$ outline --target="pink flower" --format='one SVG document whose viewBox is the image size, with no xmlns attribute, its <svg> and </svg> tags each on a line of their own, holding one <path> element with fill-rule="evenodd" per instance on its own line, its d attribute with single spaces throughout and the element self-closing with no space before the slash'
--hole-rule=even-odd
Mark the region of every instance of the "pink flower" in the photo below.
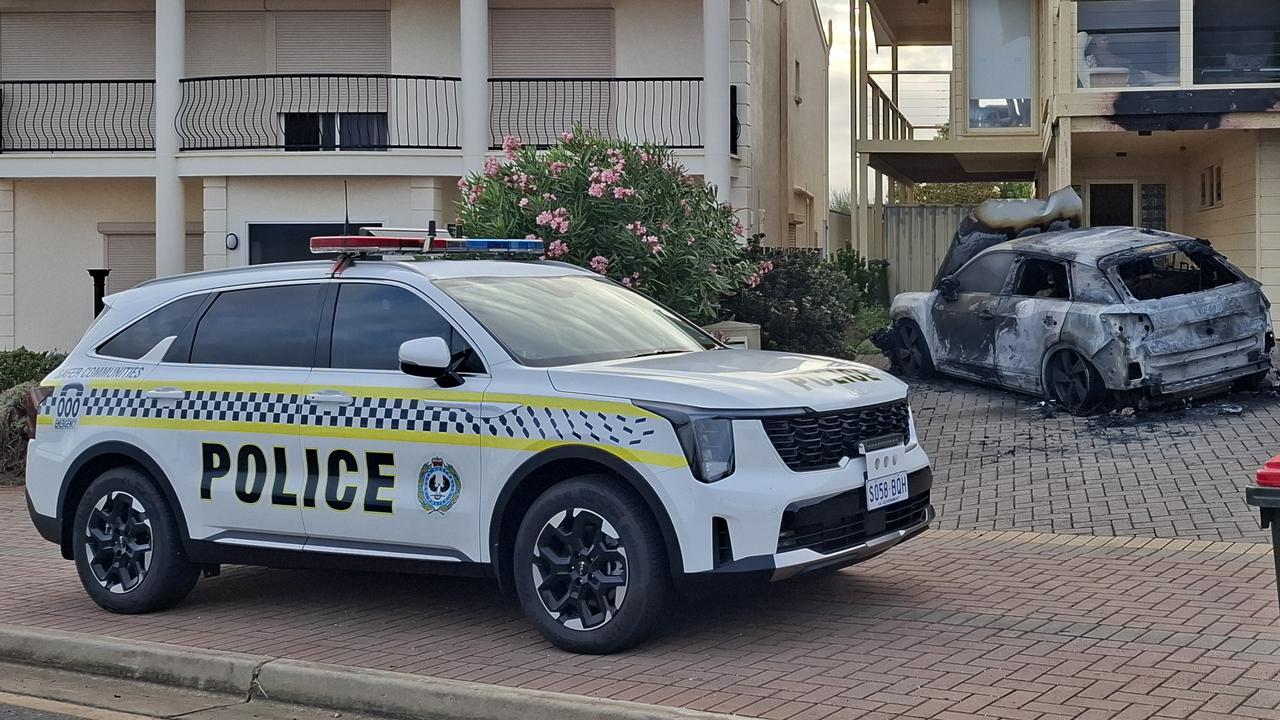
<svg viewBox="0 0 1280 720">
<path fill-rule="evenodd" d="M 600 172 L 598 176 L 599 181 L 607 185 L 617 183 L 620 178 L 619 173 L 614 170 L 605 170 Z"/>
<path fill-rule="evenodd" d="M 633 286 L 633 278 L 629 277 L 623 277 L 621 280 L 622 285 L 629 288 Z"/>
<path fill-rule="evenodd" d="M 560 138 L 562 142 L 567 143 L 573 142 L 575 136 L 572 131 L 565 131 L 560 134 Z"/>
<path fill-rule="evenodd" d="M 770 272 L 774 269 L 774 262 L 767 260 L 759 263 L 758 270 L 758 274 L 762 275 L 766 274 Z"/>
<path fill-rule="evenodd" d="M 544 201 L 552 202 L 558 200 L 558 198 L 555 194 L 551 193 L 543 193 L 542 197 Z"/>
<path fill-rule="evenodd" d="M 543 211 L 536 217 L 535 221 L 538 225 L 548 227 L 561 234 L 565 234 L 569 231 L 570 223 L 568 219 L 568 210 L 562 207 L 552 211 Z"/>
<path fill-rule="evenodd" d="M 635 193 L 634 189 L 623 187 L 615 187 L 613 190 L 613 195 L 615 199 L 624 199 L 633 196 Z"/>
<path fill-rule="evenodd" d="M 478 200 L 481 193 L 479 189 L 473 188 L 467 194 L 468 203 L 475 204 Z"/>
<path fill-rule="evenodd" d="M 460 178 L 457 183 L 457 186 L 460 191 L 466 192 L 468 188 L 468 183 L 466 178 Z"/>
<path fill-rule="evenodd" d="M 608 271 L 609 259 L 603 256 L 597 255 L 590 260 L 590 266 L 592 270 L 598 273 L 603 274 Z"/>
<path fill-rule="evenodd" d="M 692 245 L 695 244 L 695 240 L 692 236 L 688 236 L 687 241 L 688 245 Z"/>
<path fill-rule="evenodd" d="M 557 259 L 564 256 L 568 251 L 569 249 L 567 244 L 561 240 L 553 240 L 546 249 L 546 256 L 552 259 Z"/>
<path fill-rule="evenodd" d="M 747 278 L 746 283 L 747 287 L 754 288 L 760 284 L 761 280 L 760 276 L 758 274 L 754 274 Z"/>
<path fill-rule="evenodd" d="M 535 222 L 541 226 L 549 226 L 555 217 L 551 211 L 543 211 L 536 217 Z"/>
<path fill-rule="evenodd" d="M 486 158 L 483 167 L 483 174 L 488 177 L 494 177 L 501 171 L 501 163 L 495 158 Z"/>
<path fill-rule="evenodd" d="M 504 153 L 508 159 L 514 160 L 522 146 L 521 140 L 518 136 L 508 135 L 503 138 L 502 147 Z"/>
<path fill-rule="evenodd" d="M 566 163 L 559 161 L 554 161 L 548 165 L 548 169 L 553 176 L 559 176 L 567 167 Z"/>
<path fill-rule="evenodd" d="M 713 274 L 718 274 L 718 266 L 715 264 L 708 264 L 708 271 Z"/>
<path fill-rule="evenodd" d="M 734 234 L 740 237 L 745 234 L 745 227 L 739 222 L 735 221 L 734 226 Z"/>
<path fill-rule="evenodd" d="M 646 244 L 655 255 L 662 250 L 662 246 L 657 236 L 650 235 L 642 238 L 642 242 Z"/>
<path fill-rule="evenodd" d="M 626 224 L 625 228 L 638 237 L 641 237 L 649 233 L 646 227 L 638 221 Z"/>
<path fill-rule="evenodd" d="M 606 186 L 601 183 L 591 183 L 587 192 L 590 196 L 598 198 L 603 197 Z"/>
<path fill-rule="evenodd" d="M 541 239 L 538 235 L 530 233 L 525 236 L 526 241 L 527 240 L 539 240 Z"/>
<path fill-rule="evenodd" d="M 641 160 L 646 163 L 650 163 L 656 158 L 648 152 L 643 151 L 640 154 Z"/>
<path fill-rule="evenodd" d="M 518 204 L 520 208 L 525 208 L 529 206 L 530 201 L 528 197 L 523 197 L 519 200 Z"/>
<path fill-rule="evenodd" d="M 663 231 L 668 231 L 670 228 L 669 224 L 665 222 L 661 223 L 660 228 Z"/>
</svg>

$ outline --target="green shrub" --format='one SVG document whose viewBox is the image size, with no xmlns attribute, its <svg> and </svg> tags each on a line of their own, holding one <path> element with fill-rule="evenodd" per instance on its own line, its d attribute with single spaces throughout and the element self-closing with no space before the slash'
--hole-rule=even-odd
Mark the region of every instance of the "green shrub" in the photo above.
<svg viewBox="0 0 1280 720">
<path fill-rule="evenodd" d="M 736 320 L 761 325 L 762 342 L 766 349 L 840 357 L 845 353 L 848 334 L 858 296 L 847 275 L 834 263 L 822 259 L 816 252 L 757 249 L 756 253 L 766 271 L 756 285 L 727 300 L 725 304 Z"/>
<path fill-rule="evenodd" d="M 0 393 L 0 485 L 20 483 L 24 472 L 28 437 L 27 433 L 26 402 L 27 393 L 36 385 L 35 380 L 18 384 Z"/>
<path fill-rule="evenodd" d="M 831 263 L 848 277 L 855 293 L 855 309 L 870 305 L 874 306 L 885 305 L 888 301 L 887 271 L 888 263 L 883 260 L 865 260 L 855 248 L 842 248 L 831 255 Z"/>
<path fill-rule="evenodd" d="M 458 210 L 464 233 L 474 237 L 538 237 L 546 243 L 546 256 L 592 269 L 644 293 L 696 321 L 708 322 L 718 317 L 721 298 L 758 279 L 758 270 L 745 256 L 739 240 L 743 231 L 730 206 L 717 202 L 713 187 L 686 173 L 667 148 L 604 138 L 579 128 L 563 134 L 558 144 L 544 151 L 522 146 L 516 137 L 504 140 L 505 162 L 490 158 L 484 170 L 461 180 Z"/>
<path fill-rule="evenodd" d="M 0 351 L 0 389 L 9 388 L 19 384 L 42 379 L 55 369 L 66 356 L 60 353 L 44 351 L 38 352 L 21 347 L 14 350 Z"/>
</svg>

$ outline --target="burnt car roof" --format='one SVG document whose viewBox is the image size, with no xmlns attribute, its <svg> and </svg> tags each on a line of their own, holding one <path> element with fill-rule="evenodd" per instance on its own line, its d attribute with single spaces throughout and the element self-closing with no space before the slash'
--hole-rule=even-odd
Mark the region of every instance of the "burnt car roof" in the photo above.
<svg viewBox="0 0 1280 720">
<path fill-rule="evenodd" d="M 1103 257 L 1148 246 L 1174 242 L 1198 242 L 1193 238 L 1163 231 L 1132 227 L 1094 227 L 1050 232 L 1019 238 L 994 245 L 981 252 L 978 256 L 1000 251 L 1011 251 L 1042 254 L 1080 263 L 1096 265 Z"/>
</svg>

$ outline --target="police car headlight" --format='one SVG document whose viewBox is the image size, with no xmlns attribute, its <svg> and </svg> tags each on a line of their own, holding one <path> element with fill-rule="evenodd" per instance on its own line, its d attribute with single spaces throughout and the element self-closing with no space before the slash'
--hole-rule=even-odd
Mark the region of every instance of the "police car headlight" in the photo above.
<svg viewBox="0 0 1280 720">
<path fill-rule="evenodd" d="M 636 402 L 637 406 L 659 415 L 671 423 L 693 474 L 700 482 L 713 483 L 731 475 L 734 471 L 734 453 L 733 420 L 723 413 L 667 404 Z"/>
</svg>

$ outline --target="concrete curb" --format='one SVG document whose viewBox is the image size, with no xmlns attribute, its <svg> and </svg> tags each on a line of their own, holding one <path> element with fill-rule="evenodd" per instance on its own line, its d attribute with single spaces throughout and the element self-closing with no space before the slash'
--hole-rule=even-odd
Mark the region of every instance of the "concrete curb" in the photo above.
<svg viewBox="0 0 1280 720">
<path fill-rule="evenodd" d="M 591 720 L 733 720 L 734 716 L 572 695 L 261 656 L 0 624 L 0 660 L 98 675 L 125 677 L 142 681 L 286 703 L 425 720 Z"/>
</svg>

